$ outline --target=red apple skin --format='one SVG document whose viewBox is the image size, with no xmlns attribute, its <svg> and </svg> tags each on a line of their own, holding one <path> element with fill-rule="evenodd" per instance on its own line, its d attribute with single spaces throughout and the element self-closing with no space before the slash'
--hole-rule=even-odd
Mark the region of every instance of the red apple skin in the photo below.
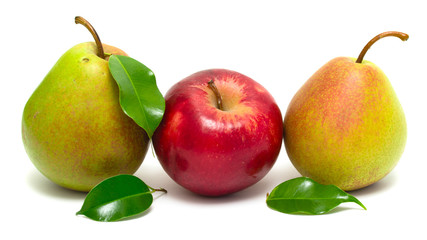
<svg viewBox="0 0 427 240">
<path fill-rule="evenodd" d="M 153 136 L 153 144 L 157 157 L 165 171 L 176 183 L 197 194 L 209 196 L 219 196 L 233 193 L 253 185 L 265 176 L 273 166 L 281 149 L 283 129 L 281 112 L 273 98 L 264 87 L 248 77 L 237 72 L 223 69 L 212 69 L 198 72 L 184 79 L 173 86 L 165 96 L 166 104 L 165 113 L 162 121 Z M 218 109 L 217 98 L 208 84 L 209 80 L 213 80 L 223 99 L 224 110 Z"/>
</svg>

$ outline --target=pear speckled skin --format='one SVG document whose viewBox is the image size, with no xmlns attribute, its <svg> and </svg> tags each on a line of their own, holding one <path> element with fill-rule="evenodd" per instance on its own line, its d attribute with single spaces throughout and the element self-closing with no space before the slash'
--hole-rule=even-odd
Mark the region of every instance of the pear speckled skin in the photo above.
<svg viewBox="0 0 427 240">
<path fill-rule="evenodd" d="M 340 57 L 332 60 L 319 69 L 302 87 L 293 98 L 288 107 L 284 121 L 284 139 L 287 152 L 292 163 L 301 174 L 324 184 L 334 184 L 344 190 L 355 190 L 369 185 L 376 182 L 388 174 L 395 166 L 403 153 L 406 141 L 407 132 L 404 112 L 389 81 L 383 72 L 371 62 L 356 63 L 354 58 Z"/>
<path fill-rule="evenodd" d="M 52 181 L 64 187 L 80 191 L 87 191 L 106 178 L 119 174 L 132 174 L 139 168 L 146 154 L 149 140 L 144 130 L 137 125 L 133 120 L 124 114 L 119 104 L 119 88 L 110 74 L 107 61 L 96 55 L 97 49 L 95 43 L 89 42 L 76 45 L 65 53 L 57 62 L 29 99 L 24 109 L 22 121 L 22 136 L 24 145 L 28 155 L 38 170 Z M 104 44 L 105 53 L 127 55 L 122 50 Z"/>
</svg>

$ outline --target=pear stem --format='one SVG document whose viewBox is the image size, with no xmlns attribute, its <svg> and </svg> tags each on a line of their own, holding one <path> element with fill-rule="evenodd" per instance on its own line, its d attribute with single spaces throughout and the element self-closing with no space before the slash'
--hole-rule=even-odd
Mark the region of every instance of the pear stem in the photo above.
<svg viewBox="0 0 427 240">
<path fill-rule="evenodd" d="M 409 36 L 408 34 L 400 32 L 394 31 L 390 31 L 388 32 L 384 32 L 376 36 L 368 42 L 361 52 L 356 61 L 356 63 L 362 63 L 364 57 L 369 48 L 377 41 L 382 38 L 390 36 L 398 37 L 399 38 L 403 41 L 404 41 L 408 40 Z"/>
<path fill-rule="evenodd" d="M 77 24 L 81 24 L 87 28 L 92 35 L 96 43 L 98 50 L 97 54 L 99 58 L 105 59 L 105 55 L 102 44 L 100 40 L 99 36 L 93 27 L 87 20 L 80 16 L 76 16 L 75 19 L 75 23 Z"/>
<path fill-rule="evenodd" d="M 217 101 L 217 108 L 223 111 L 222 97 L 213 80 L 210 80 L 208 83 L 208 84 L 210 88 L 214 93 L 216 97 Z"/>
</svg>

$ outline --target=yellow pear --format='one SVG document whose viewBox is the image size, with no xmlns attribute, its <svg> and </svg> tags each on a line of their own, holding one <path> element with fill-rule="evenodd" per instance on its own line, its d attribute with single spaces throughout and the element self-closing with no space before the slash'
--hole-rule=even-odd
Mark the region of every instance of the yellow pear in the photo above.
<svg viewBox="0 0 427 240">
<path fill-rule="evenodd" d="M 289 157 L 294 166 L 302 175 L 324 184 L 333 184 L 344 190 L 355 190 L 369 185 L 378 181 L 388 174 L 396 165 L 404 150 L 407 134 L 406 122 L 402 107 L 386 75 L 373 63 L 363 60 L 364 55 L 373 43 L 386 36 L 394 36 L 404 40 L 408 40 L 408 35 L 398 32 L 386 32 L 376 36 L 365 47 L 357 59 L 346 57 L 339 57 L 331 60 L 314 73 L 295 95 L 289 105 L 284 120 L 284 142 Z"/>
</svg>

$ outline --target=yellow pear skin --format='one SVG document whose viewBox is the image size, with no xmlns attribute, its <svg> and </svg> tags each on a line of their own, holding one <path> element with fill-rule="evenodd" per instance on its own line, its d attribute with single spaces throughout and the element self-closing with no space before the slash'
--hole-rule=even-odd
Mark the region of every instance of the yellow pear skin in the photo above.
<svg viewBox="0 0 427 240">
<path fill-rule="evenodd" d="M 383 72 L 371 62 L 356 63 L 354 58 L 340 57 L 330 61 L 318 70 L 298 91 L 289 104 L 284 121 L 284 140 L 287 153 L 292 163 L 301 174 L 324 184 L 333 184 L 347 191 L 359 189 L 376 182 L 388 174 L 396 165 L 404 151 L 407 135 L 407 128 L 403 110 L 389 81 Z"/>
<path fill-rule="evenodd" d="M 76 45 L 65 53 L 56 63 L 29 99 L 24 109 L 22 121 L 22 138 L 28 156 L 39 171 L 51 180 L 61 186 L 80 191 L 87 191 L 106 178 L 119 174 L 132 174 L 139 168 L 146 154 L 149 140 L 147 134 L 132 119 L 125 115 L 119 104 L 119 91 L 117 85 L 109 72 L 108 61 L 97 56 L 97 46 L 93 41 Z M 126 55 L 122 50 L 103 44 L 106 53 Z"/>
</svg>

